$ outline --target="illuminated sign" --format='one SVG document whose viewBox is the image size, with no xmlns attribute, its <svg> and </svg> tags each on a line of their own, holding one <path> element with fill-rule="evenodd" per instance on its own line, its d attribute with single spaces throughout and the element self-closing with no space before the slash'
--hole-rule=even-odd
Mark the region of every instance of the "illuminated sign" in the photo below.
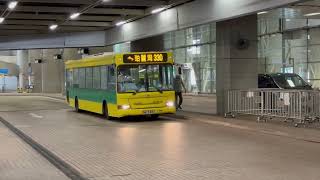
<svg viewBox="0 0 320 180">
<path fill-rule="evenodd" d="M 5 75 L 7 75 L 9 72 L 9 70 L 7 69 L 0 69 L 0 74 Z"/>
<path fill-rule="evenodd" d="M 167 53 L 147 53 L 145 54 L 127 54 L 123 55 L 123 59 L 124 63 L 151 63 L 162 62 L 166 62 L 168 61 L 168 57 Z"/>
</svg>

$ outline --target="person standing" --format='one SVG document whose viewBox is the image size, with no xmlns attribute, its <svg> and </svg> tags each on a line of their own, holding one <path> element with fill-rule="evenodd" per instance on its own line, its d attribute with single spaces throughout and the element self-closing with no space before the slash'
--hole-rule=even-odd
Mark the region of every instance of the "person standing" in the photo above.
<svg viewBox="0 0 320 180">
<path fill-rule="evenodd" d="M 185 86 L 181 77 L 181 69 L 179 66 L 178 73 L 174 79 L 174 88 L 175 92 L 176 106 L 177 109 L 182 109 L 181 104 L 182 106 L 183 101 L 182 88 L 183 88 L 186 93 L 186 89 Z"/>
</svg>

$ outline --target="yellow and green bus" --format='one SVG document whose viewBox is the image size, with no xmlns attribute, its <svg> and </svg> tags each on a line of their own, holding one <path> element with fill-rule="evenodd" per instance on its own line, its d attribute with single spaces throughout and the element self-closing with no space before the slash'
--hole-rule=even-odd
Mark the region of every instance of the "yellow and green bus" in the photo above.
<svg viewBox="0 0 320 180">
<path fill-rule="evenodd" d="M 76 111 L 84 110 L 104 115 L 108 119 L 113 117 L 117 118 L 129 116 L 138 116 L 142 115 L 151 116 L 155 118 L 162 114 L 172 114 L 176 112 L 175 101 L 175 93 L 173 89 L 173 64 L 174 62 L 172 53 L 168 52 L 144 52 L 142 53 L 112 54 L 107 54 L 88 57 L 80 60 L 70 60 L 66 62 L 66 98 L 69 105 L 75 108 Z"/>
</svg>

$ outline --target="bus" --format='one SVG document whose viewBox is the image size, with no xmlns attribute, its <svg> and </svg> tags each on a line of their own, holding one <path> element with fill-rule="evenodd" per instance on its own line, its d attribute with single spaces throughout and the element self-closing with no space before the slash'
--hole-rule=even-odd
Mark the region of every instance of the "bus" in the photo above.
<svg viewBox="0 0 320 180">
<path fill-rule="evenodd" d="M 69 105 L 77 111 L 82 110 L 101 114 L 107 119 L 124 117 L 129 116 L 138 116 L 142 115 L 156 118 L 160 115 L 165 114 L 176 114 L 175 93 L 173 87 L 173 66 L 174 62 L 172 52 L 136 52 L 138 53 L 114 54 L 107 54 L 92 56 L 79 60 L 70 60 L 65 62 L 66 72 L 66 99 Z"/>
</svg>

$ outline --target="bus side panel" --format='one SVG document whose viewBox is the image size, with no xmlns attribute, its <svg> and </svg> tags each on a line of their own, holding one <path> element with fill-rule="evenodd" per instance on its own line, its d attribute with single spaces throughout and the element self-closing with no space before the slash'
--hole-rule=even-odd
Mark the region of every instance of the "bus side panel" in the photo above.
<svg viewBox="0 0 320 180">
<path fill-rule="evenodd" d="M 80 109 L 83 110 L 92 112 L 102 114 L 103 101 L 105 100 L 108 104 L 108 108 L 109 112 L 112 112 L 116 106 L 116 94 L 113 92 L 109 92 L 105 90 L 89 89 L 85 89 L 75 88 L 71 96 L 70 104 L 73 108 L 74 107 L 75 99 L 76 96 L 78 98 L 79 106 Z"/>
<path fill-rule="evenodd" d="M 68 93 L 69 97 L 69 103 L 68 103 L 71 107 L 75 107 L 75 99 L 74 92 L 74 88 L 69 87 L 71 88 L 67 88 L 66 93 Z"/>
<path fill-rule="evenodd" d="M 118 107 L 117 108 L 117 103 L 116 92 L 114 91 L 107 91 L 109 92 L 104 92 L 102 96 L 102 101 L 101 101 L 102 103 L 104 99 L 107 103 L 109 114 L 111 116 L 113 116 L 114 112 L 116 112 Z M 102 105 L 101 106 L 102 108 Z"/>
</svg>

